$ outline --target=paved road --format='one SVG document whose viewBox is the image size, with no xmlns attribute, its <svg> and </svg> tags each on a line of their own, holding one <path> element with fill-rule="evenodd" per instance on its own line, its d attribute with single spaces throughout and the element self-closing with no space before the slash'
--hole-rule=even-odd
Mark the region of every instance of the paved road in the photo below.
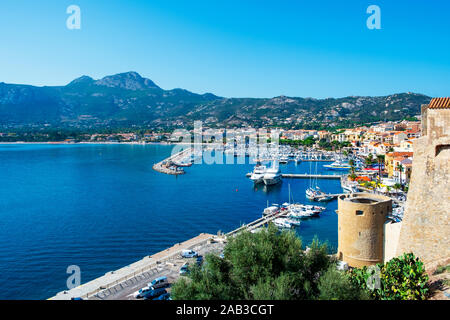
<svg viewBox="0 0 450 320">
<path fill-rule="evenodd" d="M 179 271 L 182 265 L 187 262 L 194 263 L 195 259 L 187 259 L 183 258 L 179 255 L 176 255 L 175 257 L 166 262 L 159 264 L 157 267 L 108 289 L 100 292 L 88 300 L 136 300 L 134 297 L 134 293 L 145 286 L 154 279 L 161 276 L 167 276 L 169 283 L 173 283 L 179 278 Z M 224 244 L 220 242 L 215 242 L 215 243 L 200 245 L 193 248 L 193 250 L 204 256 L 208 253 L 215 253 L 219 254 L 223 250 Z M 167 289 L 170 293 L 170 288 Z"/>
</svg>

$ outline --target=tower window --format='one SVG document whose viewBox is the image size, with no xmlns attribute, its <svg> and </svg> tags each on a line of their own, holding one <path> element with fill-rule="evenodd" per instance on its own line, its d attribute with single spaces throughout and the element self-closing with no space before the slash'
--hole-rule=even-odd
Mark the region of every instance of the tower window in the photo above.
<svg viewBox="0 0 450 320">
<path fill-rule="evenodd" d="M 450 154 L 450 145 L 437 145 L 436 148 L 435 156 L 437 156 L 442 152 L 448 154 Z"/>
<path fill-rule="evenodd" d="M 360 210 L 356 210 L 356 215 L 358 216 L 362 216 L 364 213 L 364 211 Z"/>
</svg>

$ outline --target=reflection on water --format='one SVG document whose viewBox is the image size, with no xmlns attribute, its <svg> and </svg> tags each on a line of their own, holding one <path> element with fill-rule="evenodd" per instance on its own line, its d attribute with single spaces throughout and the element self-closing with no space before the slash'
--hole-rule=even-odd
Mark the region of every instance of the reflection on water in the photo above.
<svg viewBox="0 0 450 320">
<path fill-rule="evenodd" d="M 283 182 L 281 181 L 280 183 L 273 185 L 266 185 L 263 183 L 255 184 L 253 187 L 255 192 L 256 191 L 267 193 L 274 193 L 279 194 L 282 190 L 282 186 Z"/>
</svg>

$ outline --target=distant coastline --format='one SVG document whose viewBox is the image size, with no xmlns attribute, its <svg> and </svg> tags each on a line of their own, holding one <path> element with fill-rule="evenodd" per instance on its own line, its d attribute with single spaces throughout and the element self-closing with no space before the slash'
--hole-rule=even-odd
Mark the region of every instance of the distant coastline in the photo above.
<svg viewBox="0 0 450 320">
<path fill-rule="evenodd" d="M 0 142 L 0 145 L 16 145 L 14 144 L 23 145 L 28 145 L 26 144 L 34 145 L 38 144 L 55 145 L 70 145 L 87 144 L 116 145 L 121 144 L 121 145 L 125 144 L 130 145 L 170 145 L 174 143 L 160 142 L 148 142 L 144 144 L 140 143 L 132 142 L 100 142 L 102 141 L 96 142 L 75 142 L 77 143 L 71 142 L 22 142 L 18 141 L 16 142 Z"/>
</svg>

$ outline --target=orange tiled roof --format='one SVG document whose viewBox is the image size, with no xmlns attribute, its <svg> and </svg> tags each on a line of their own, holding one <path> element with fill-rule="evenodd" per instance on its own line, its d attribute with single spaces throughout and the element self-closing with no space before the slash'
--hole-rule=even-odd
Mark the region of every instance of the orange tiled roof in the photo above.
<svg viewBox="0 0 450 320">
<path fill-rule="evenodd" d="M 413 152 L 390 152 L 392 153 L 388 153 L 385 155 L 392 157 L 402 157 L 404 156 L 409 157 L 413 156 Z"/>
<path fill-rule="evenodd" d="M 428 106 L 429 109 L 450 109 L 450 97 L 445 97 L 447 98 L 433 98 Z"/>
</svg>

